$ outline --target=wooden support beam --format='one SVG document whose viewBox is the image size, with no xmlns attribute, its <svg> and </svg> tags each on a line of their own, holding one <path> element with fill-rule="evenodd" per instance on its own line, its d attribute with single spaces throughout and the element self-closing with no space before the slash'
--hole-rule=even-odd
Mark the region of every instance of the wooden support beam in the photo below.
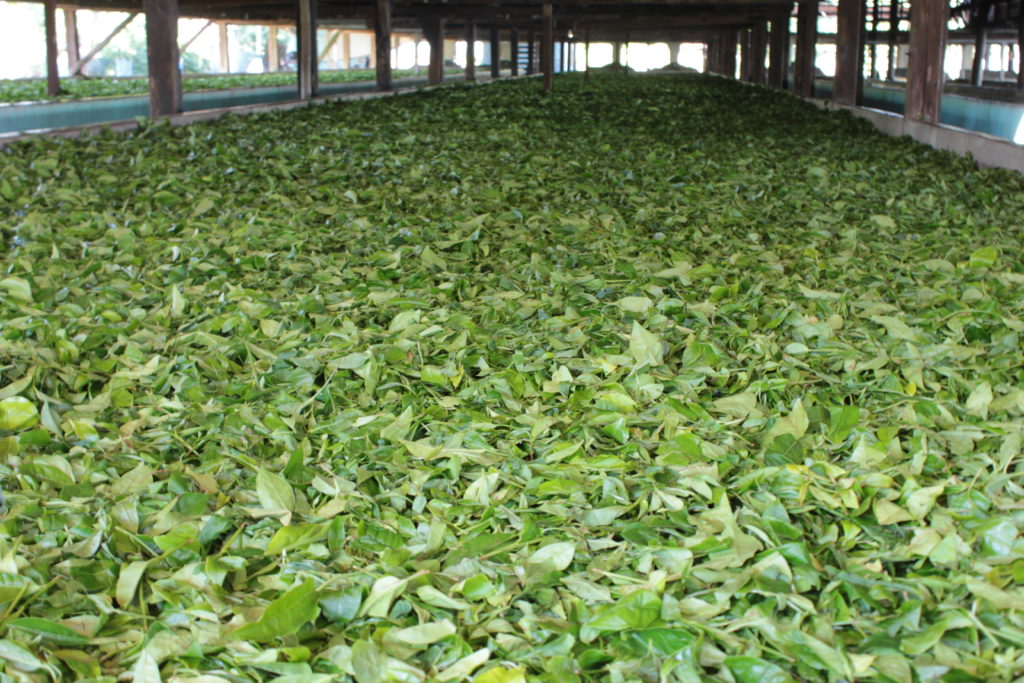
<svg viewBox="0 0 1024 683">
<path fill-rule="evenodd" d="M 219 53 L 220 69 L 221 73 L 230 73 L 229 50 L 228 27 L 226 22 L 219 23 Z"/>
<path fill-rule="evenodd" d="M 752 71 L 751 78 L 752 82 L 760 85 L 764 85 L 767 79 L 766 62 L 768 37 L 767 22 L 761 21 L 755 24 L 751 32 Z"/>
<path fill-rule="evenodd" d="M 278 27 L 272 25 L 268 27 L 267 54 L 267 70 L 271 72 L 277 72 L 280 67 L 280 61 L 278 39 Z"/>
<path fill-rule="evenodd" d="M 736 68 L 737 48 L 738 34 L 734 30 L 724 35 L 722 39 L 722 63 L 723 73 L 729 78 L 736 78 Z"/>
<path fill-rule="evenodd" d="M 342 68 L 346 70 L 351 69 L 351 35 L 349 31 L 344 31 L 343 29 L 341 38 L 342 44 Z"/>
<path fill-rule="evenodd" d="M 182 109 L 182 91 L 177 38 L 177 30 L 179 14 L 178 0 L 142 0 L 146 19 L 147 53 L 149 80 L 150 114 L 153 118 L 181 113 Z"/>
<path fill-rule="evenodd" d="M 183 44 L 179 46 L 179 54 L 184 54 L 187 50 L 202 34 L 210 26 L 214 24 L 214 20 L 210 20 L 188 40 Z"/>
<path fill-rule="evenodd" d="M 69 74 L 71 74 L 76 63 L 80 61 L 80 45 L 79 36 L 77 28 L 77 17 L 75 9 L 64 8 L 63 13 L 65 26 L 66 46 Z"/>
<path fill-rule="evenodd" d="M 58 65 L 58 54 L 56 20 L 56 0 L 44 0 L 44 18 L 46 51 L 47 95 L 56 96 L 61 93 Z"/>
<path fill-rule="evenodd" d="M 519 76 L 519 50 L 518 29 L 512 28 L 510 31 L 511 76 Z"/>
<path fill-rule="evenodd" d="M 584 80 L 589 82 L 590 76 L 590 63 L 589 59 L 590 45 L 590 29 L 586 28 L 584 36 Z"/>
<path fill-rule="evenodd" d="M 796 57 L 794 68 L 794 88 L 796 93 L 803 97 L 813 97 L 814 93 L 815 60 L 817 35 L 818 1 L 814 0 L 809 2 L 800 2 L 798 5 Z"/>
<path fill-rule="evenodd" d="M 988 17 L 990 9 L 990 0 L 981 0 L 978 13 L 974 23 L 976 32 L 971 74 L 971 84 L 978 87 L 982 86 L 984 82 L 984 76 L 987 64 L 988 43 L 987 39 L 988 29 Z"/>
<path fill-rule="evenodd" d="M 465 81 L 475 81 L 475 54 L 476 30 L 476 25 L 474 21 L 467 21 L 465 28 L 466 56 Z"/>
<path fill-rule="evenodd" d="M 851 105 L 859 105 L 862 99 L 863 85 L 864 19 L 865 0 L 839 0 L 838 10 L 836 71 L 834 79 L 833 100 L 840 104 Z"/>
<path fill-rule="evenodd" d="M 944 74 L 943 67 L 949 9 L 946 0 L 912 0 L 911 11 L 911 21 L 905 114 L 906 118 L 933 123 L 939 123 Z"/>
<path fill-rule="evenodd" d="M 527 62 L 526 75 L 532 75 L 536 73 L 535 63 L 536 41 L 535 32 L 531 31 L 528 33 L 527 48 Z"/>
<path fill-rule="evenodd" d="M 297 81 L 299 99 L 304 100 L 316 97 L 318 93 L 318 70 L 316 40 L 317 25 L 316 0 L 297 0 L 297 14 L 296 29 L 298 48 Z"/>
<path fill-rule="evenodd" d="M 789 15 L 771 20 L 771 29 L 769 39 L 769 59 L 768 86 L 779 89 L 786 89 L 788 76 L 789 36 Z"/>
<path fill-rule="evenodd" d="M 500 29 L 496 26 L 490 27 L 490 74 L 492 78 L 496 79 L 500 77 L 501 50 L 500 35 Z"/>
<path fill-rule="evenodd" d="M 327 41 L 323 48 L 319 50 L 318 63 L 324 61 L 340 37 L 340 31 L 328 31 L 329 36 Z"/>
<path fill-rule="evenodd" d="M 553 33 L 554 25 L 553 8 L 551 2 L 544 2 L 542 12 L 543 30 L 541 56 L 542 60 L 543 88 L 546 91 L 551 91 L 553 82 Z"/>
<path fill-rule="evenodd" d="M 872 79 L 878 79 L 877 60 L 877 44 L 878 40 L 877 33 L 877 28 L 880 17 L 880 0 L 872 0 L 871 24 L 869 46 L 869 57 L 870 61 L 869 70 L 869 77 Z"/>
<path fill-rule="evenodd" d="M 621 68 L 622 64 L 621 56 L 622 48 L 622 43 L 616 40 L 613 44 L 613 51 L 612 64 L 617 68 Z"/>
<path fill-rule="evenodd" d="M 437 16 L 428 16 L 423 19 L 423 28 L 424 34 L 430 46 L 430 59 L 428 69 L 428 84 L 439 84 L 443 81 L 444 73 L 444 20 Z"/>
<path fill-rule="evenodd" d="M 887 68 L 886 81 L 892 81 L 895 79 L 897 44 L 897 40 L 899 29 L 899 16 L 900 0 L 891 0 L 889 15 L 888 50 L 887 55 Z"/>
<path fill-rule="evenodd" d="M 1018 59 L 1017 70 L 1017 88 L 1024 90 L 1024 4 L 1021 4 L 1018 13 L 1018 21 L 1017 32 L 1018 36 L 1017 47 L 1017 55 Z"/>
<path fill-rule="evenodd" d="M 376 0 L 375 7 L 376 7 L 374 27 L 375 33 L 376 61 L 376 81 L 377 89 L 381 91 L 390 91 L 393 86 L 391 55 L 391 0 Z"/>
<path fill-rule="evenodd" d="M 753 61 L 751 45 L 752 45 L 751 38 L 752 29 L 744 29 L 739 32 L 740 64 L 740 76 L 741 80 L 749 82 L 753 80 Z"/>
<path fill-rule="evenodd" d="M 70 75 L 75 76 L 80 75 L 84 67 L 126 27 L 134 20 L 138 13 L 131 13 L 102 40 L 94 47 L 90 51 L 86 56 L 76 62 L 70 69 Z"/>
</svg>

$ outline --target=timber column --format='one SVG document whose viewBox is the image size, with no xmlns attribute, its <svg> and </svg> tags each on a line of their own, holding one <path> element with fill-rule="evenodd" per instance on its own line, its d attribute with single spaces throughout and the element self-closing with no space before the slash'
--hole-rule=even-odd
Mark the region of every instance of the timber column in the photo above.
<svg viewBox="0 0 1024 683">
<path fill-rule="evenodd" d="M 818 2 L 815 0 L 810 2 L 799 2 L 798 7 L 796 57 L 794 68 L 794 88 L 797 94 L 803 97 L 813 97 L 814 91 L 815 59 L 816 50 Z"/>
<path fill-rule="evenodd" d="M 544 2 L 542 16 L 543 20 L 543 31 L 541 57 L 542 62 L 543 84 L 543 90 L 548 91 L 552 90 L 553 76 L 553 64 L 554 60 L 553 47 L 553 30 L 554 26 L 553 13 L 553 8 L 551 2 Z"/>
<path fill-rule="evenodd" d="M 440 84 L 443 80 L 444 74 L 444 20 L 439 17 L 426 17 L 423 21 L 424 34 L 430 46 L 430 54 L 428 70 L 428 83 L 432 85 Z"/>
<path fill-rule="evenodd" d="M 142 0 L 146 19 L 147 55 L 148 61 L 150 108 L 150 117 L 168 116 L 182 112 L 182 97 L 181 76 L 178 64 L 177 30 L 179 11 L 177 0 Z"/>
<path fill-rule="evenodd" d="M 318 95 L 318 71 L 316 39 L 316 0 L 298 0 L 297 17 L 298 61 L 297 69 L 298 73 L 298 93 L 300 99 L 309 99 Z"/>
<path fill-rule="evenodd" d="M 933 123 L 939 123 L 944 74 L 943 69 L 946 38 L 946 27 L 949 11 L 946 0 L 914 0 L 911 7 L 911 20 L 905 114 L 906 118 Z"/>
<path fill-rule="evenodd" d="M 376 0 L 375 24 L 376 76 L 377 89 L 381 91 L 390 91 L 393 85 L 392 76 L 391 53 L 391 0 Z"/>
<path fill-rule="evenodd" d="M 833 98 L 837 103 L 852 106 L 859 104 L 862 98 L 863 84 L 864 12 L 864 0 L 839 0 L 836 63 Z"/>
</svg>

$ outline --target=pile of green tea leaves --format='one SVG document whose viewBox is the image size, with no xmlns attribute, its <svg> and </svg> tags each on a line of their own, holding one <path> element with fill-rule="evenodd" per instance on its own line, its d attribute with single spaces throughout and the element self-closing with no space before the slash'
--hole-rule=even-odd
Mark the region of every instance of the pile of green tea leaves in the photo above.
<svg viewBox="0 0 1024 683">
<path fill-rule="evenodd" d="M 0 102 L 9 103 L 80 99 L 85 98 L 143 95 L 148 92 L 148 80 L 144 78 L 100 78 L 78 79 L 61 79 L 62 94 L 54 97 L 47 94 L 45 79 L 28 79 L 0 80 Z M 296 83 L 296 73 L 279 72 L 262 74 L 239 74 L 188 76 L 182 79 L 183 92 L 188 92 L 261 87 L 290 86 Z M 321 83 L 344 83 L 370 81 L 376 79 L 375 70 L 321 70 L 318 77 Z M 417 72 L 413 70 L 394 70 L 393 74 L 396 79 L 426 74 L 425 68 Z M 456 69 L 447 73 L 457 73 Z"/>
<path fill-rule="evenodd" d="M 0 360 L 0 660 L 6 680 L 398 681 L 573 682 L 998 681 L 1024 673 L 1024 491 L 1021 486 L 1024 401 L 1024 179 L 873 132 L 866 123 L 769 90 L 700 75 L 560 77 L 547 95 L 535 79 L 447 88 L 412 95 L 70 140 L 41 139 L 0 152 L 2 246 Z"/>
</svg>

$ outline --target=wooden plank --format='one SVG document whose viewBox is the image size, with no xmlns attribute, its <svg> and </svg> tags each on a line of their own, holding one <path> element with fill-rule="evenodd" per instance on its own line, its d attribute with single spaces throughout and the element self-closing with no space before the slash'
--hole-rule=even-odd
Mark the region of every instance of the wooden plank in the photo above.
<svg viewBox="0 0 1024 683">
<path fill-rule="evenodd" d="M 752 72 L 752 82 L 757 84 L 764 85 L 767 79 L 766 61 L 768 37 L 767 22 L 761 21 L 755 24 L 751 32 Z"/>
<path fill-rule="evenodd" d="M 424 35 L 430 46 L 430 58 L 428 68 L 428 84 L 439 84 L 443 81 L 444 73 L 444 20 L 438 16 L 427 16 L 422 20 Z"/>
<path fill-rule="evenodd" d="M 323 48 L 319 50 L 318 62 L 323 62 L 327 57 L 334 46 L 337 42 L 340 36 L 340 31 L 332 31 L 328 31 L 329 36 L 327 41 Z"/>
<path fill-rule="evenodd" d="M 590 31 L 589 27 L 585 29 L 584 40 L 584 80 L 589 82 L 590 76 L 590 63 L 589 59 L 590 45 Z"/>
<path fill-rule="evenodd" d="M 375 7 L 376 7 L 374 27 L 375 31 L 376 65 L 376 81 L 377 89 L 381 91 L 390 91 L 393 87 L 393 79 L 391 57 L 392 42 L 391 11 L 391 0 L 376 0 Z"/>
<path fill-rule="evenodd" d="M 554 25 L 553 8 L 551 2 L 544 2 L 542 12 L 543 30 L 541 56 L 542 61 L 543 87 L 544 91 L 551 91 L 553 82 L 553 33 Z"/>
<path fill-rule="evenodd" d="M 201 28 L 188 40 L 179 47 L 179 54 L 184 54 L 187 50 L 202 34 L 209 27 L 214 24 L 214 20 L 210 20 Z"/>
<path fill-rule="evenodd" d="M 70 75 L 75 76 L 81 74 L 83 68 L 126 27 L 131 23 L 139 13 L 131 13 L 102 40 L 83 58 L 75 63 L 70 70 Z"/>
<path fill-rule="evenodd" d="M 510 31 L 510 44 L 511 66 L 511 76 L 519 76 L 519 50 L 518 29 L 512 28 Z"/>
<path fill-rule="evenodd" d="M 864 14 L 865 4 L 864 0 L 839 0 L 838 10 L 836 71 L 834 79 L 833 100 L 838 103 L 852 106 L 860 104 L 862 99 L 863 81 Z"/>
<path fill-rule="evenodd" d="M 220 69 L 221 73 L 230 73 L 229 52 L 228 24 L 222 21 L 219 25 L 219 53 Z"/>
<path fill-rule="evenodd" d="M 772 19 L 769 41 L 769 61 L 768 84 L 772 88 L 786 89 L 788 76 L 789 36 L 789 16 Z"/>
<path fill-rule="evenodd" d="M 891 81 L 895 80 L 897 45 L 897 39 L 899 31 L 899 16 L 900 0 L 891 0 L 889 11 L 889 24 L 886 80 Z"/>
<path fill-rule="evenodd" d="M 79 36 L 77 28 L 77 19 L 76 10 L 72 8 L 64 8 L 63 13 L 65 26 L 66 46 L 69 74 L 71 74 L 75 65 L 80 59 L 80 45 Z"/>
<path fill-rule="evenodd" d="M 297 12 L 296 31 L 298 47 L 297 81 L 298 89 L 298 96 L 300 100 L 310 99 L 318 95 L 318 71 L 316 39 L 317 24 L 316 9 L 316 0 L 297 0 Z"/>
<path fill-rule="evenodd" d="M 490 74 L 492 78 L 496 79 L 500 77 L 501 52 L 500 35 L 500 29 L 496 26 L 490 27 Z"/>
<path fill-rule="evenodd" d="M 49 96 L 57 96 L 61 93 L 58 65 L 58 54 L 56 20 L 56 0 L 44 0 L 44 20 L 46 52 L 47 92 Z"/>
<path fill-rule="evenodd" d="M 536 51 L 535 47 L 536 45 L 536 37 L 534 32 L 530 31 L 528 34 L 527 47 L 527 62 L 526 75 L 532 75 L 536 73 L 535 63 Z"/>
<path fill-rule="evenodd" d="M 939 123 L 941 99 L 944 75 L 943 71 L 947 24 L 949 11 L 946 0 L 913 0 L 911 7 L 911 21 L 905 114 L 906 118 L 931 123 Z"/>
<path fill-rule="evenodd" d="M 1018 63 L 1017 68 L 1017 88 L 1024 90 L 1024 4 L 1021 4 L 1018 13 L 1018 22 L 1017 31 L 1018 35 L 1017 48 Z"/>
<path fill-rule="evenodd" d="M 722 39 L 722 66 L 724 75 L 730 78 L 736 78 L 736 68 L 738 32 L 732 31 L 725 34 Z"/>
<path fill-rule="evenodd" d="M 268 27 L 267 56 L 267 67 L 269 72 L 277 72 L 280 67 L 280 61 L 278 39 L 278 28 L 272 25 Z"/>
<path fill-rule="evenodd" d="M 475 57 L 476 27 L 475 21 L 467 21 L 465 28 L 466 56 L 465 81 L 475 81 L 475 66 L 476 68 Z"/>
<path fill-rule="evenodd" d="M 814 91 L 815 60 L 817 35 L 818 2 L 815 0 L 810 2 L 800 2 L 798 6 L 796 57 L 794 68 L 794 89 L 797 94 L 803 97 L 813 97 Z"/>
<path fill-rule="evenodd" d="M 182 112 L 182 94 L 177 37 L 178 13 L 178 0 L 142 0 L 146 21 L 147 54 L 149 81 L 150 116 L 154 118 L 176 114 Z"/>
<path fill-rule="evenodd" d="M 987 65 L 988 41 L 988 17 L 990 9 L 990 4 L 988 0 L 981 0 L 977 16 L 975 20 L 975 39 L 971 75 L 971 84 L 978 87 L 982 86 L 984 82 L 984 76 Z M 1021 10 L 1024 11 L 1024 5 Z"/>
</svg>

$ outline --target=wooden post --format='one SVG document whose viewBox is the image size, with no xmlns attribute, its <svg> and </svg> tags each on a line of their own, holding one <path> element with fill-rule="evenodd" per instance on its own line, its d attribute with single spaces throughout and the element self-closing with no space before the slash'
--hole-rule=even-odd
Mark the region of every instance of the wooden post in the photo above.
<svg viewBox="0 0 1024 683">
<path fill-rule="evenodd" d="M 428 68 L 428 83 L 434 85 L 439 84 L 443 81 L 444 73 L 444 20 L 438 17 L 428 17 L 423 20 L 424 34 L 430 46 L 430 58 Z"/>
<path fill-rule="evenodd" d="M 721 57 L 722 73 L 732 79 L 736 79 L 736 60 L 738 33 L 732 30 L 723 37 L 721 47 Z"/>
<path fill-rule="evenodd" d="M 77 28 L 77 17 L 75 9 L 64 9 L 63 13 L 65 24 L 66 47 L 69 75 L 72 75 L 74 67 L 80 59 L 80 45 L 79 36 Z"/>
<path fill-rule="evenodd" d="M 863 84 L 863 48 L 864 0 L 839 0 L 838 14 L 837 51 L 833 98 L 837 103 L 851 106 L 860 104 Z"/>
<path fill-rule="evenodd" d="M 303 100 L 316 97 L 318 93 L 318 71 L 316 37 L 317 20 L 316 15 L 316 0 L 298 0 L 296 30 L 298 46 L 298 62 L 297 66 L 298 78 L 298 97 Z"/>
<path fill-rule="evenodd" d="M 898 34 L 899 16 L 900 0 L 891 0 L 889 11 L 888 53 L 886 81 L 891 81 L 895 80 L 897 44 L 896 43 Z"/>
<path fill-rule="evenodd" d="M 528 34 L 527 47 L 527 62 L 526 75 L 532 75 L 536 73 L 535 64 L 535 49 L 536 37 L 534 32 L 530 31 Z"/>
<path fill-rule="evenodd" d="M 751 40 L 751 29 L 742 29 L 739 34 L 740 62 L 740 79 L 748 82 L 752 80 L 752 67 Z"/>
<path fill-rule="evenodd" d="M 342 68 L 346 70 L 351 69 L 351 35 L 349 31 L 344 31 L 343 29 L 341 38 L 342 44 Z"/>
<path fill-rule="evenodd" d="M 511 29 L 509 32 L 509 52 L 512 56 L 511 60 L 512 76 L 519 76 L 519 29 Z"/>
<path fill-rule="evenodd" d="M 590 30 L 589 27 L 585 29 L 584 44 L 584 80 L 589 82 L 590 76 L 589 51 L 590 49 Z"/>
<path fill-rule="evenodd" d="M 375 21 L 374 26 L 376 61 L 376 81 L 377 89 L 381 91 L 390 91 L 393 85 L 392 80 L 391 47 L 391 0 L 376 0 L 375 7 Z"/>
<path fill-rule="evenodd" d="M 1018 35 L 1017 50 L 1018 63 L 1017 68 L 1017 89 L 1024 89 L 1024 5 L 1021 5 L 1018 14 L 1018 20 L 1017 33 Z"/>
<path fill-rule="evenodd" d="M 794 88 L 796 93 L 802 97 L 812 98 L 814 94 L 815 60 L 816 50 L 818 4 L 817 0 L 809 2 L 800 2 L 798 6 L 796 58 L 794 72 Z"/>
<path fill-rule="evenodd" d="M 278 40 L 278 30 L 276 26 L 269 26 L 268 30 L 267 53 L 268 71 L 275 72 L 279 70 L 280 66 L 280 62 Z"/>
<path fill-rule="evenodd" d="M 44 0 L 44 16 L 46 51 L 47 79 L 47 95 L 56 96 L 61 93 L 58 66 L 58 52 L 56 32 L 56 0 Z"/>
<path fill-rule="evenodd" d="M 465 81 L 475 81 L 475 53 L 476 29 L 475 21 L 467 20 L 465 29 L 466 55 Z"/>
<path fill-rule="evenodd" d="M 612 62 L 613 66 L 617 68 L 621 68 L 621 42 L 615 41 L 613 44 L 613 55 Z"/>
<path fill-rule="evenodd" d="M 771 21 L 771 29 L 769 41 L 769 64 L 768 83 L 772 88 L 786 89 L 787 85 L 789 45 L 789 15 L 782 17 L 777 17 Z"/>
<path fill-rule="evenodd" d="M 543 79 L 543 87 L 544 91 L 551 91 L 553 82 L 553 32 L 554 28 L 553 9 L 551 2 L 544 2 L 542 11 L 543 29 L 541 54 Z"/>
<path fill-rule="evenodd" d="M 877 67 L 877 26 L 879 21 L 880 11 L 880 0 L 872 0 L 872 9 L 870 34 L 871 38 L 869 45 L 869 57 L 870 61 L 869 68 L 869 75 L 871 79 L 877 80 L 878 76 Z"/>
<path fill-rule="evenodd" d="M 177 0 L 142 0 L 146 19 L 147 54 L 148 62 L 150 106 L 150 116 L 154 118 L 180 113 L 182 109 L 181 75 L 178 64 L 179 59 L 177 37 L 179 9 Z"/>
<path fill-rule="evenodd" d="M 946 27 L 949 17 L 949 7 L 946 0 L 913 0 L 911 8 L 911 20 L 905 115 L 908 119 L 921 120 L 931 123 L 939 123 L 944 74 L 943 69 L 946 38 Z"/>
<path fill-rule="evenodd" d="M 228 26 L 226 22 L 219 23 L 219 51 L 220 69 L 221 73 L 229 73 L 230 69 L 229 56 Z"/>
<path fill-rule="evenodd" d="M 761 21 L 756 23 L 753 29 L 751 38 L 752 42 L 753 66 L 752 81 L 760 85 L 765 85 L 767 73 L 765 67 L 768 39 L 767 22 Z"/>
<path fill-rule="evenodd" d="M 500 29 L 496 26 L 492 26 L 490 30 L 490 74 L 492 79 L 496 79 L 500 78 L 501 47 L 500 38 Z"/>
<path fill-rule="evenodd" d="M 984 76 L 987 64 L 988 45 L 987 41 L 988 17 L 990 5 L 989 0 L 982 0 L 976 21 L 976 31 L 971 76 L 971 85 L 978 87 L 982 86 L 984 82 Z"/>
<path fill-rule="evenodd" d="M 510 62 L 511 71 L 510 76 L 518 76 L 519 72 L 519 52 L 518 29 L 512 28 L 510 31 L 510 53 L 511 57 Z"/>
</svg>

